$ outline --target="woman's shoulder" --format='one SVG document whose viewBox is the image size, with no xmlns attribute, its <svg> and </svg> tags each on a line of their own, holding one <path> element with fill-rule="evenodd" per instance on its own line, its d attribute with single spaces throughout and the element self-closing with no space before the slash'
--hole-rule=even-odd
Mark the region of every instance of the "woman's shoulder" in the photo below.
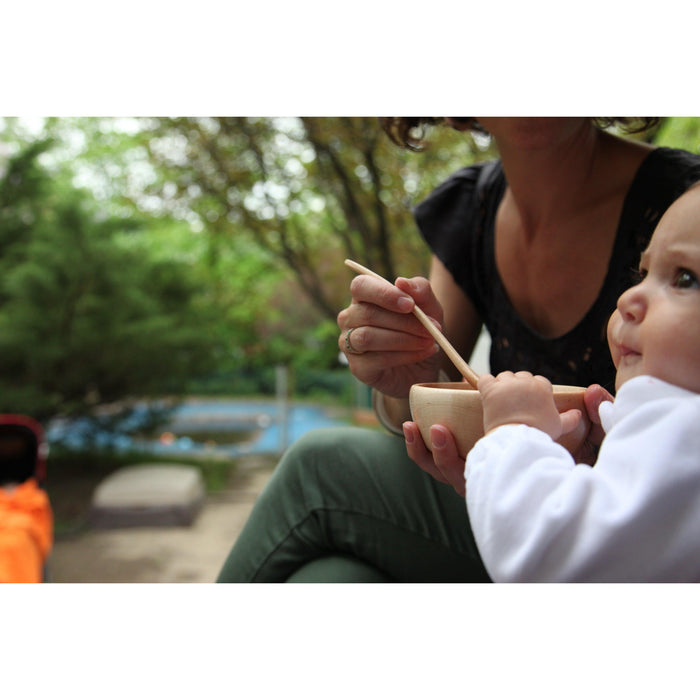
<svg viewBox="0 0 700 700">
<path fill-rule="evenodd" d="M 700 154 L 694 153 L 688 150 L 664 146 L 658 146 L 650 151 L 650 156 L 652 160 L 656 160 L 660 163 L 669 163 L 683 167 L 697 167 L 700 163 Z"/>
<path fill-rule="evenodd" d="M 670 205 L 693 184 L 700 181 L 700 155 L 683 150 L 661 146 L 650 150 L 638 169 L 628 192 L 622 218 L 622 222 L 638 227 L 640 218 L 650 226 L 649 236 L 659 218 Z M 647 242 L 641 241 L 644 246 Z"/>
<path fill-rule="evenodd" d="M 444 199 L 453 198 L 470 198 L 480 191 L 487 190 L 496 183 L 499 177 L 504 177 L 500 160 L 491 160 L 466 166 L 454 172 L 441 183 L 421 202 L 417 205 L 416 210 L 424 209 Z"/>
<path fill-rule="evenodd" d="M 413 210 L 414 216 L 419 227 L 424 233 L 442 229 L 445 225 L 451 229 L 463 230 L 478 209 L 480 203 L 492 197 L 500 197 L 505 181 L 500 161 L 492 160 L 467 166 L 453 173 L 439 185 L 422 201 Z"/>
<path fill-rule="evenodd" d="M 661 180 L 675 186 L 685 188 L 700 178 L 700 155 L 681 149 L 660 146 L 650 151 L 640 167 L 639 174 L 642 180 L 650 185 Z"/>
</svg>

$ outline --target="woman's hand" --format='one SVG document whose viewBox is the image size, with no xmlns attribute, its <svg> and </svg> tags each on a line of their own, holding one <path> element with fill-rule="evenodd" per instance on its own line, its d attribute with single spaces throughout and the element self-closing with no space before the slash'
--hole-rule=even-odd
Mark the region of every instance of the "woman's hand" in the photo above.
<svg viewBox="0 0 700 700">
<path fill-rule="evenodd" d="M 588 433 L 579 450 L 573 455 L 577 462 L 592 465 L 595 463 L 600 445 L 605 434 L 601 424 L 598 410 L 601 403 L 605 401 L 613 401 L 612 395 L 600 385 L 595 384 L 587 387 L 584 396 L 584 402 L 590 423 L 590 428 Z"/>
<path fill-rule="evenodd" d="M 398 278 L 395 285 L 368 275 L 359 275 L 353 279 L 350 288 L 353 302 L 338 314 L 337 321 L 341 331 L 338 342 L 339 347 L 347 356 L 351 372 L 362 382 L 389 396 L 407 399 L 411 384 L 436 380 L 439 370 L 440 352 L 433 338 L 412 313 L 415 303 L 434 321 L 439 329 L 443 318 L 442 308 L 434 295 L 429 282 L 424 277 Z"/>
<path fill-rule="evenodd" d="M 403 425 L 403 429 L 408 455 L 424 471 L 440 482 L 451 485 L 460 496 L 464 497 L 466 493 L 464 476 L 465 464 L 464 458 L 459 456 L 454 438 L 449 429 L 441 425 L 432 425 L 430 431 L 430 437 L 432 445 L 432 452 L 426 447 L 416 423 L 408 420 Z"/>
</svg>

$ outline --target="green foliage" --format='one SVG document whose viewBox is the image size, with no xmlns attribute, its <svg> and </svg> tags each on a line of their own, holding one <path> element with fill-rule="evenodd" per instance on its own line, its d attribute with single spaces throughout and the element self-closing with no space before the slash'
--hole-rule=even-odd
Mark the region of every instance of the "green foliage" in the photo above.
<svg viewBox="0 0 700 700">
<path fill-rule="evenodd" d="M 90 208 L 90 200 L 84 193 L 50 177 L 37 161 L 49 144 L 34 144 L 11 159 L 0 182 L 0 238 L 2 257 L 0 271 L 0 411 L 28 413 L 41 419 L 57 413 L 85 413 L 94 403 L 162 391 L 163 387 L 182 384 L 188 376 L 208 370 L 220 340 L 208 333 L 208 321 L 217 314 L 214 306 L 198 304 L 196 282 L 187 266 L 175 260 L 158 259 L 137 243 L 147 229 L 147 219 L 104 217 Z M 130 246 L 119 242 L 131 238 Z"/>
<path fill-rule="evenodd" d="M 694 153 L 700 153 L 700 117 L 674 117 L 664 119 L 660 127 L 655 136 L 655 143 L 659 145 L 684 149 Z"/>
<path fill-rule="evenodd" d="M 158 201 L 163 210 L 195 219 L 208 238 L 212 263 L 244 241 L 264 252 L 269 261 L 287 272 L 286 285 L 291 274 L 301 295 L 297 302 L 312 305 L 330 320 L 346 302 L 349 273 L 343 266 L 344 257 L 356 258 L 388 277 L 427 272 L 428 255 L 413 222 L 410 208 L 452 170 L 489 154 L 468 137 L 445 129 L 436 129 L 425 152 L 418 154 L 399 149 L 382 133 L 377 118 L 228 118 L 149 119 L 143 123 L 142 146 L 148 151 L 148 163 L 155 171 L 155 180 L 132 199 L 139 208 Z"/>
</svg>

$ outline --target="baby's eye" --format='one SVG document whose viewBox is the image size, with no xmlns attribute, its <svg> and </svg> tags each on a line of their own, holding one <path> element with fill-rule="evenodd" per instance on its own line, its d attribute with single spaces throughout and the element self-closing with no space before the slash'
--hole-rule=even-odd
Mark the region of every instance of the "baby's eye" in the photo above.
<svg viewBox="0 0 700 700">
<path fill-rule="evenodd" d="M 699 286 L 698 278 L 692 271 L 682 268 L 675 273 L 674 286 L 683 289 L 695 288 Z"/>
</svg>

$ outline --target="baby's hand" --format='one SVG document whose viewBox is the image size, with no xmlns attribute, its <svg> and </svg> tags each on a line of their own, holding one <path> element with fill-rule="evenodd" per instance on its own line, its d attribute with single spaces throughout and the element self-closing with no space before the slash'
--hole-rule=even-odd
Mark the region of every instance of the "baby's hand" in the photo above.
<svg viewBox="0 0 700 700">
<path fill-rule="evenodd" d="M 525 424 L 539 429 L 548 434 L 555 440 L 574 429 L 581 418 L 580 411 L 574 409 L 559 415 L 554 400 L 551 382 L 541 375 L 534 376 L 529 372 L 522 371 L 515 373 L 507 371 L 499 373 L 497 378 L 488 373 L 481 375 L 478 385 L 483 404 L 484 433 L 506 424 Z"/>
</svg>

